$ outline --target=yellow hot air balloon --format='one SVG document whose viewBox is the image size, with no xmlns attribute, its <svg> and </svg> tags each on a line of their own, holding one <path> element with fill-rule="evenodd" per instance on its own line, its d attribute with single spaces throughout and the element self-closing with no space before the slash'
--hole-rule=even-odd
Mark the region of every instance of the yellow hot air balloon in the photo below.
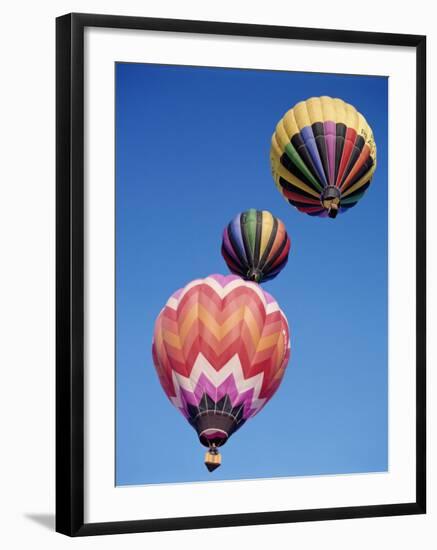
<svg viewBox="0 0 437 550">
<path fill-rule="evenodd" d="M 369 186 L 376 167 L 376 146 L 372 130 L 363 115 L 352 106 L 340 99 L 321 96 L 299 102 L 279 121 L 273 134 L 270 158 L 273 178 L 279 190 L 286 200 L 302 212 L 315 216 L 335 218 L 338 214 L 356 205 Z"/>
</svg>

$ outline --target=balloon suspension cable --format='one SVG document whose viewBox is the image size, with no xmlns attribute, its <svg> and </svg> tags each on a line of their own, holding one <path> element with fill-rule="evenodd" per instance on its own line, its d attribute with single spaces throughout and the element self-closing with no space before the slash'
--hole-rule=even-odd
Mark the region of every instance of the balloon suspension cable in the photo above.
<svg viewBox="0 0 437 550">
<path fill-rule="evenodd" d="M 221 456 L 214 442 L 209 448 L 205 455 L 205 465 L 210 473 L 211 472 L 218 468 L 221 464 Z"/>
<path fill-rule="evenodd" d="M 321 203 L 327 211 L 330 218 L 336 218 L 339 211 L 340 204 L 341 198 L 341 192 L 337 187 L 333 186 L 326 186 L 321 195 Z"/>
</svg>

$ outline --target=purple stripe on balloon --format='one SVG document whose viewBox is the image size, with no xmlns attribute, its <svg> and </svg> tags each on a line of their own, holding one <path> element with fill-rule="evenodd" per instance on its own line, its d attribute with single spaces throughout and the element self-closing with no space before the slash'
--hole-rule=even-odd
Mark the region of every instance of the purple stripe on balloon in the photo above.
<svg viewBox="0 0 437 550">
<path fill-rule="evenodd" d="M 229 225 L 230 231 L 238 249 L 239 254 L 243 257 L 247 263 L 247 258 L 244 245 L 241 229 L 240 219 L 240 215 L 237 215 L 232 221 Z"/>
<path fill-rule="evenodd" d="M 335 185 L 334 177 L 335 179 L 335 159 L 336 137 L 336 123 L 332 121 L 324 121 L 324 129 L 325 139 L 327 150 L 329 173 L 329 185 Z"/>
<path fill-rule="evenodd" d="M 260 407 L 256 408 L 252 408 L 254 396 L 254 387 L 242 392 L 238 390 L 233 374 L 230 374 L 228 378 L 221 384 L 217 387 L 210 381 L 206 375 L 202 373 L 199 378 L 193 392 L 180 387 L 181 400 L 184 406 L 182 413 L 187 417 L 189 416 L 187 412 L 187 403 L 196 407 L 200 405 L 202 398 L 205 393 L 216 403 L 226 395 L 229 397 L 232 407 L 242 407 L 244 420 L 249 418 L 255 414 Z"/>
<path fill-rule="evenodd" d="M 216 388 L 214 384 L 202 373 L 199 378 L 195 388 L 194 389 L 194 394 L 198 405 L 201 400 L 204 393 L 210 396 L 215 396 Z"/>
<path fill-rule="evenodd" d="M 312 159 L 319 177 L 320 181 L 324 183 L 325 186 L 327 186 L 327 181 L 325 176 L 323 167 L 318 150 L 317 146 L 311 126 L 308 126 L 301 129 L 300 134 L 307 148 Z"/>
<path fill-rule="evenodd" d="M 226 251 L 229 255 L 235 261 L 238 266 L 240 262 L 234 250 L 230 241 L 227 228 L 223 231 L 223 241 L 224 247 Z"/>
</svg>

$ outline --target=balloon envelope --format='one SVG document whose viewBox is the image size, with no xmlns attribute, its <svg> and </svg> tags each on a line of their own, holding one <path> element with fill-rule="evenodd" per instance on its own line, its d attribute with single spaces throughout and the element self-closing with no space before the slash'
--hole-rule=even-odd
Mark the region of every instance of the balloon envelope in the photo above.
<svg viewBox="0 0 437 550">
<path fill-rule="evenodd" d="M 290 249 L 290 241 L 283 222 L 268 211 L 250 209 L 237 215 L 228 225 L 223 232 L 222 247 L 222 254 L 231 272 L 248 280 L 252 280 L 256 282 L 263 282 L 273 279 L 286 266 Z"/>
<path fill-rule="evenodd" d="M 356 205 L 369 186 L 376 167 L 376 146 L 372 130 L 363 116 L 351 105 L 340 99 L 323 96 L 310 98 L 295 105 L 279 122 L 273 135 L 270 158 L 273 177 L 279 190 L 286 200 L 299 210 L 312 216 L 329 217 L 333 218 Z"/>
<path fill-rule="evenodd" d="M 162 386 L 168 398 L 195 429 L 202 444 L 213 450 L 221 445 L 250 418 L 262 409 L 279 387 L 289 359 L 290 349 L 288 323 L 274 298 L 255 283 L 245 281 L 235 276 L 212 275 L 206 278 L 193 281 L 172 295 L 156 320 L 152 350 L 154 363 Z"/>
</svg>

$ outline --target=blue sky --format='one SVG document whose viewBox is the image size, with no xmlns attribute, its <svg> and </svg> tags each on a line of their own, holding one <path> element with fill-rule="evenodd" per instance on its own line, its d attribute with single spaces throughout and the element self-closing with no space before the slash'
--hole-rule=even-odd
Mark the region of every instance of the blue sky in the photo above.
<svg viewBox="0 0 437 550">
<path fill-rule="evenodd" d="M 375 77 L 117 63 L 116 68 L 116 485 L 385 471 L 387 467 L 387 177 L 387 78 Z M 269 404 L 226 443 L 222 450 L 223 465 L 210 475 L 203 464 L 204 450 L 194 430 L 170 403 L 159 385 L 150 354 L 154 320 L 170 295 L 191 280 L 214 273 L 228 273 L 220 253 L 221 231 L 235 214 L 249 208 L 267 209 L 283 220 L 293 243 L 287 268 L 274 280 L 263 285 L 279 302 L 291 326 L 292 357 L 281 386 Z M 270 139 L 276 123 L 299 100 L 322 95 L 341 97 L 364 114 L 373 129 L 378 149 L 378 167 L 368 192 L 356 207 L 334 220 L 308 217 L 287 204 L 275 187 L 270 173 L 269 156 Z"/>
</svg>

